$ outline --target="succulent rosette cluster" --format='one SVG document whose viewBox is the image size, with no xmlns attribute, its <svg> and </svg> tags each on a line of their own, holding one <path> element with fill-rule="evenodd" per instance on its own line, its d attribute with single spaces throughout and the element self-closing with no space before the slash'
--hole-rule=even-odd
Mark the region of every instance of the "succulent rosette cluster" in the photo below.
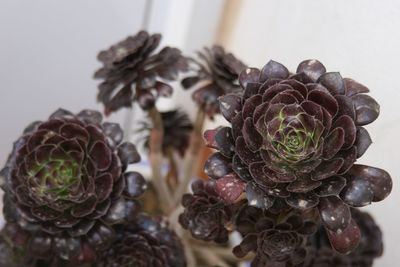
<svg viewBox="0 0 400 267">
<path fill-rule="evenodd" d="M 234 248 L 233 252 L 237 257 L 242 258 L 252 251 L 256 254 L 252 262 L 252 267 L 273 266 L 291 267 L 292 266 L 301 266 L 307 256 L 306 244 L 308 237 L 316 232 L 317 227 L 313 220 L 307 218 L 301 214 L 291 213 L 282 218 L 278 216 L 271 214 L 264 210 L 250 206 L 246 206 L 238 213 L 235 225 L 237 230 L 242 234 L 243 238 L 242 242 Z"/>
<path fill-rule="evenodd" d="M 179 222 L 183 228 L 189 230 L 194 238 L 206 241 L 214 241 L 217 243 L 224 243 L 228 241 L 229 236 L 229 232 L 226 228 L 226 226 L 232 223 L 235 208 L 224 204 L 224 203 L 219 197 L 215 189 L 215 185 L 214 181 L 206 181 L 198 180 L 192 183 L 192 188 L 193 194 L 185 194 L 182 198 L 182 206 L 185 208 L 183 213 L 179 217 Z"/>
<path fill-rule="evenodd" d="M 31 232 L 23 229 L 16 223 L 8 221 L 1 231 L 0 236 L 0 266 L 9 267 L 64 267 L 83 266 L 77 260 L 69 261 L 64 260 L 53 254 L 48 255 L 46 258 L 38 258 L 35 254 L 37 249 L 31 249 L 31 246 L 40 246 L 40 243 L 32 241 L 36 238 L 32 236 Z"/>
<path fill-rule="evenodd" d="M 192 131 L 193 127 L 192 123 L 187 113 L 179 109 L 164 112 L 160 112 L 163 128 L 163 135 L 162 150 L 164 155 L 168 155 L 169 150 L 177 151 L 181 157 L 183 157 L 189 145 L 190 139 L 190 135 Z M 142 123 L 142 127 L 137 131 L 139 132 L 148 131 L 144 137 L 144 147 L 149 151 L 150 137 L 150 133 L 153 127 L 148 121 Z"/>
<path fill-rule="evenodd" d="M 43 258 L 54 255 L 66 260 L 89 262 L 93 260 L 97 251 L 107 248 L 114 237 L 113 225 L 123 223 L 134 218 L 140 209 L 140 205 L 137 199 L 146 189 L 146 182 L 138 172 L 126 172 L 129 164 L 138 162 L 140 158 L 134 145 L 128 142 L 122 142 L 123 133 L 118 124 L 102 122 L 102 116 L 98 111 L 84 110 L 76 114 L 60 109 L 43 122 L 35 122 L 26 128 L 23 135 L 15 142 L 13 150 L 2 172 L 2 187 L 5 192 L 4 201 L 4 216 L 8 222 L 16 224 L 29 234 L 29 251 L 34 257 Z"/>
<path fill-rule="evenodd" d="M 186 59 L 178 48 L 164 47 L 160 51 L 155 52 L 160 43 L 161 38 L 161 34 L 150 34 L 145 31 L 141 31 L 134 36 L 131 36 L 103 51 L 98 54 L 98 59 L 104 66 L 94 73 L 94 78 L 104 80 L 99 84 L 98 101 L 104 104 L 106 114 L 116 111 L 124 107 L 132 107 L 132 102 L 137 101 L 142 108 L 147 110 L 153 107 L 156 101 L 159 96 L 170 96 L 174 89 L 166 82 L 175 80 L 180 72 L 188 71 L 188 64 Z"/>
<path fill-rule="evenodd" d="M 212 118 L 217 113 L 219 113 L 219 107 L 218 98 L 225 94 L 236 92 L 241 90 L 238 81 L 238 77 L 241 71 L 246 68 L 246 65 L 238 59 L 231 53 L 226 52 L 223 47 L 215 45 L 210 48 L 206 47 L 203 51 L 199 51 L 198 53 L 199 60 L 193 60 L 192 62 L 196 67 L 196 74 L 185 78 L 181 82 L 183 87 L 187 89 L 194 87 L 196 88 L 192 96 L 194 100 L 207 115 Z"/>
<path fill-rule="evenodd" d="M 181 242 L 173 231 L 169 229 L 167 224 L 161 219 L 154 219 L 145 215 L 140 215 L 134 224 L 126 226 L 118 231 L 118 237 L 112 246 L 110 250 L 104 252 L 97 264 L 93 265 L 96 267 L 120 267 L 124 266 L 145 267 L 182 267 L 186 266 L 185 256 Z"/>
<path fill-rule="evenodd" d="M 350 207 L 361 207 L 376 201 L 381 201 L 389 195 L 392 187 L 391 178 L 387 172 L 378 168 L 354 164 L 358 158 L 362 156 L 371 143 L 371 139 L 364 126 L 374 121 L 379 116 L 379 105 L 368 93 L 368 88 L 352 79 L 344 78 L 337 72 L 327 72 L 323 64 L 316 60 L 306 60 L 299 64 L 296 73 L 292 73 L 283 65 L 272 60 L 261 69 L 249 68 L 240 73 L 239 80 L 243 92 L 224 95 L 219 99 L 221 112 L 231 127 L 222 127 L 205 132 L 205 138 L 209 146 L 219 150 L 206 161 L 205 171 L 211 178 L 216 179 L 217 189 L 221 197 L 228 203 L 236 202 L 244 193 L 250 205 L 265 209 L 274 209 L 276 205 L 301 210 L 318 209 L 332 245 L 338 252 L 347 253 L 356 247 L 360 238 L 360 232 L 356 223 L 351 219 Z"/>
</svg>

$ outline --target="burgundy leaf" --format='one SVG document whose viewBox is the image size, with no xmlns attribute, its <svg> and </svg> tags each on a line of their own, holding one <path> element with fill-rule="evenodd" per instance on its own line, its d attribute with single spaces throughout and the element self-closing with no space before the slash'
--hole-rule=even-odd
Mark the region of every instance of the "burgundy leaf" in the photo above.
<svg viewBox="0 0 400 267">
<path fill-rule="evenodd" d="M 262 68 L 260 76 L 260 81 L 263 82 L 269 79 L 274 78 L 284 79 L 288 77 L 289 76 L 289 72 L 287 68 L 283 65 L 282 64 L 272 60 L 271 60 Z"/>
<path fill-rule="evenodd" d="M 229 174 L 228 174 L 217 180 L 216 185 L 216 189 L 219 195 L 224 201 L 224 202 L 228 204 L 236 202 L 238 199 L 242 194 L 246 186 L 246 182 L 245 184 L 238 176 L 233 173 Z"/>
<path fill-rule="evenodd" d="M 335 196 L 326 197 L 320 198 L 320 202 L 318 208 L 322 222 L 325 227 L 331 231 L 337 232 L 340 231 L 344 231 L 349 225 L 351 221 L 351 215 L 349 207 L 345 204 L 342 200 Z"/>
<path fill-rule="evenodd" d="M 352 100 L 354 104 L 356 113 L 356 123 L 359 127 L 360 126 L 366 125 L 376 120 L 379 115 L 380 111 L 380 107 L 378 103 L 371 97 L 368 95 L 363 94 L 359 94 L 351 97 Z"/>
<path fill-rule="evenodd" d="M 366 180 L 370 183 L 372 191 L 373 191 L 374 195 L 373 201 L 376 202 L 381 201 L 387 197 L 390 193 L 392 189 L 392 180 L 389 174 L 385 170 L 373 167 L 362 165 L 353 165 L 353 167 L 349 170 L 348 174 L 355 177 L 359 177 Z"/>
<path fill-rule="evenodd" d="M 364 93 L 368 93 L 369 91 L 369 89 L 365 86 L 352 79 L 348 78 L 344 78 L 344 80 L 346 88 L 346 95 L 350 97 L 354 95 Z"/>
<path fill-rule="evenodd" d="M 248 68 L 244 70 L 239 74 L 239 82 L 242 87 L 242 88 L 246 88 L 248 83 L 257 83 L 259 80 L 260 74 L 260 70 L 259 70 L 255 68 Z"/>
<path fill-rule="evenodd" d="M 357 127 L 357 131 L 355 143 L 355 147 L 357 147 L 357 158 L 360 158 L 365 152 L 372 143 L 372 142 L 371 138 L 367 130 L 363 127 Z"/>
<path fill-rule="evenodd" d="M 219 103 L 220 111 L 227 121 L 231 122 L 232 120 L 242 108 L 241 100 L 240 96 L 233 94 L 226 94 L 228 95 L 221 96 L 219 99 Z"/>
<path fill-rule="evenodd" d="M 319 202 L 319 197 L 317 196 L 313 193 L 304 194 L 298 193 L 300 194 L 296 194 L 292 193 L 286 200 L 287 204 L 296 209 L 304 210 L 312 208 L 317 206 Z"/>
<path fill-rule="evenodd" d="M 326 69 L 322 63 L 317 60 L 313 59 L 311 60 L 306 60 L 301 62 L 297 68 L 296 73 L 300 73 L 303 72 L 315 82 L 316 81 L 317 81 L 320 76 L 326 72 Z"/>
<path fill-rule="evenodd" d="M 218 179 L 226 175 L 232 171 L 231 164 L 230 160 L 221 154 L 221 153 L 217 152 L 210 156 L 205 163 L 204 168 L 204 172 L 210 177 L 214 179 Z"/>
<path fill-rule="evenodd" d="M 349 253 L 357 247 L 359 243 L 361 236 L 360 230 L 356 223 L 352 219 L 351 222 L 347 228 L 343 231 L 339 231 L 335 232 L 328 230 L 327 231 L 328 236 L 331 244 L 334 249 L 340 253 L 345 254 Z"/>
<path fill-rule="evenodd" d="M 344 95 L 345 93 L 345 84 L 343 79 L 339 72 L 329 72 L 320 76 L 317 82 L 321 84 L 325 87 L 330 91 L 332 95 Z"/>
</svg>

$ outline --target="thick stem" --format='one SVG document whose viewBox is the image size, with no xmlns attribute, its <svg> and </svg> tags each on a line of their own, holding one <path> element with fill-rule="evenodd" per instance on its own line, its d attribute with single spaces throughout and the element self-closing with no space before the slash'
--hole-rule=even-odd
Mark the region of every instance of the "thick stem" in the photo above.
<svg viewBox="0 0 400 267">
<path fill-rule="evenodd" d="M 186 231 L 180 226 L 179 221 L 179 216 L 183 211 L 183 207 L 181 206 L 177 206 L 169 215 L 168 220 L 171 226 L 179 237 L 183 245 L 184 250 L 186 259 L 187 261 L 187 267 L 197 267 L 196 258 L 193 251 L 191 240 L 189 236 L 187 231 Z"/>
<path fill-rule="evenodd" d="M 212 266 L 216 266 L 215 265 L 223 267 L 229 267 L 230 265 L 223 259 L 212 250 L 211 251 L 209 247 L 206 247 L 194 246 L 193 249 L 199 256 L 202 260 L 203 260 L 208 264 Z"/>
<path fill-rule="evenodd" d="M 178 170 L 174 155 L 174 152 L 172 148 L 170 147 L 168 147 L 166 152 L 169 163 L 169 169 L 166 179 L 167 177 L 167 182 L 170 190 L 171 190 L 172 193 L 176 187 L 178 183 Z"/>
<path fill-rule="evenodd" d="M 191 134 L 190 140 L 190 144 L 185 156 L 184 165 L 183 176 L 178 188 L 175 193 L 174 202 L 177 206 L 181 199 L 182 195 L 186 192 L 188 185 L 190 181 L 193 177 L 198 168 L 201 147 L 203 143 L 202 138 L 202 132 L 205 119 L 206 115 L 202 109 L 199 109 L 197 113 L 196 119 L 193 130 Z"/>
<path fill-rule="evenodd" d="M 182 236 L 184 237 L 181 237 L 181 241 L 184 247 L 185 256 L 187 261 L 187 267 L 197 267 L 196 259 L 192 248 L 188 239 L 186 236 Z"/>
<path fill-rule="evenodd" d="M 160 202 L 161 207 L 166 214 L 168 214 L 172 208 L 173 202 L 173 198 L 169 190 L 165 179 L 163 179 L 161 170 L 163 161 L 162 148 L 163 137 L 164 131 L 161 116 L 158 110 L 154 107 L 149 110 L 149 115 L 152 121 L 153 127 L 150 136 L 149 148 L 150 152 L 150 162 L 152 170 L 152 177 L 155 188 L 161 201 Z"/>
</svg>

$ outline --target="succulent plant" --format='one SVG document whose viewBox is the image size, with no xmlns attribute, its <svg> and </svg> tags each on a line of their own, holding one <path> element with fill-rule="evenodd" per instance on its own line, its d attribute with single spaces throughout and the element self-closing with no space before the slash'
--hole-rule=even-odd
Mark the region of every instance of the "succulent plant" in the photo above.
<svg viewBox="0 0 400 267">
<path fill-rule="evenodd" d="M 308 245 L 309 255 L 305 267 L 372 267 L 375 259 L 381 256 L 383 252 L 382 233 L 371 216 L 367 213 L 356 209 L 352 209 L 351 212 L 354 219 L 360 228 L 362 237 L 359 246 L 351 253 L 347 255 L 340 254 L 330 248 L 327 235 L 321 227 L 316 234 L 310 238 L 311 241 Z"/>
<path fill-rule="evenodd" d="M 353 253 L 349 254 L 349 258 L 351 258 L 352 263 L 352 267 L 357 266 L 361 267 L 361 266 L 365 267 L 372 266 L 374 259 L 382 256 L 383 252 L 383 240 L 382 231 L 376 223 L 373 218 L 369 213 L 361 211 L 357 209 L 352 209 L 351 212 L 353 218 L 357 224 L 360 228 L 361 234 L 361 239 L 358 247 Z"/>
<path fill-rule="evenodd" d="M 6 234 L 4 229 L 10 228 L 6 225 L 2 230 L 0 236 L 0 266 L 13 267 L 21 267 L 25 265 L 28 267 L 32 266 L 26 262 L 26 258 L 21 249 L 19 252 L 20 245 L 19 247 L 18 241 L 21 240 L 19 243 L 23 242 L 27 239 L 23 232 L 21 233 L 17 232 L 20 238 L 15 240 L 9 238 Z"/>
<path fill-rule="evenodd" d="M 309 258 L 310 262 L 304 265 L 307 267 L 353 267 L 351 264 L 349 257 L 338 253 L 330 248 L 331 247 L 323 247 L 318 249 L 318 251 L 313 252 Z M 355 266 L 359 267 L 356 264 Z"/>
<path fill-rule="evenodd" d="M 318 60 L 307 60 L 300 63 L 295 74 L 291 74 L 286 67 L 272 60 L 260 70 L 253 68 L 245 69 L 238 77 L 244 92 L 224 95 L 219 99 L 221 112 L 230 123 L 232 127 L 222 127 L 205 132 L 205 137 L 209 146 L 220 150 L 208 159 L 205 166 L 205 172 L 216 181 L 221 197 L 228 202 L 233 202 L 245 192 L 250 205 L 266 209 L 272 208 L 277 199 L 284 199 L 287 205 L 293 208 L 302 210 L 318 208 L 322 222 L 326 228 L 332 244 L 336 250 L 345 253 L 356 247 L 360 238 L 358 226 L 352 221 L 349 207 L 360 207 L 385 198 L 391 192 L 392 182 L 388 173 L 384 170 L 368 166 L 354 164 L 358 158 L 364 154 L 371 142 L 370 136 L 363 126 L 372 122 L 379 116 L 379 106 L 375 100 L 366 94 L 369 90 L 363 85 L 349 78 L 342 78 L 338 72 L 327 72 L 324 66 Z"/>
<path fill-rule="evenodd" d="M 104 104 L 105 108 L 105 113 L 108 114 L 124 107 L 131 107 L 133 101 L 137 101 L 143 109 L 149 109 L 153 107 L 158 96 L 170 96 L 173 91 L 172 87 L 162 80 L 172 81 L 176 79 L 180 71 L 186 71 L 189 67 L 186 59 L 181 53 L 179 49 L 169 47 L 165 47 L 155 54 L 155 51 L 159 44 L 161 39 L 161 34 L 150 34 L 145 31 L 140 32 L 112 46 L 107 50 L 101 51 L 98 55 L 98 59 L 104 65 L 94 74 L 94 78 L 103 80 L 99 86 L 98 100 Z"/>
<path fill-rule="evenodd" d="M 255 252 L 256 255 L 252 262 L 252 267 L 273 266 L 291 267 L 292 266 L 301 266 L 307 255 L 305 245 L 307 241 L 307 237 L 315 233 L 317 227 L 313 220 L 306 218 L 300 214 L 293 213 L 281 218 L 255 207 L 249 206 L 245 206 L 237 216 L 235 224 L 237 230 L 242 234 L 243 238 L 242 242 L 234 248 L 233 252 L 238 257 L 243 257 L 251 251 Z"/>
<path fill-rule="evenodd" d="M 94 267 L 118 267 L 122 266 L 149 267 L 182 267 L 186 266 L 185 258 L 182 246 L 176 235 L 172 230 L 168 229 L 168 225 L 161 219 L 153 219 L 145 215 L 140 215 L 133 225 L 125 226 L 118 230 L 118 237 L 112 246 L 110 250 L 104 252 Z"/>
<path fill-rule="evenodd" d="M 39 259 L 34 253 L 39 249 L 31 246 L 39 246 L 42 244 L 32 241 L 36 238 L 30 232 L 23 229 L 16 223 L 7 222 L 1 231 L 0 236 L 0 266 L 9 267 L 85 267 L 85 266 L 76 261 L 69 262 L 64 260 L 53 254 L 48 255 L 45 259 Z"/>
<path fill-rule="evenodd" d="M 178 109 L 165 112 L 160 112 L 161 117 L 163 126 L 163 142 L 162 147 L 164 155 L 168 155 L 168 148 L 178 152 L 180 156 L 184 156 L 185 152 L 189 145 L 190 139 L 190 134 L 193 128 L 193 126 L 187 113 L 183 111 Z M 139 132 L 146 131 L 151 132 L 152 126 L 147 122 L 143 122 Z M 146 149 L 149 149 L 150 134 L 147 134 L 144 138 L 144 145 Z"/>
<path fill-rule="evenodd" d="M 222 201 L 215 190 L 215 181 L 206 181 L 198 180 L 192 183 L 192 188 L 193 194 L 185 194 L 182 198 L 182 204 L 185 209 L 183 213 L 179 217 L 179 222 L 183 228 L 189 230 L 194 238 L 206 241 L 214 241 L 218 243 L 224 243 L 228 241 L 228 236 L 229 232 L 226 228 L 227 225 L 231 224 L 232 217 L 234 213 L 233 208 L 226 205 Z"/>
<path fill-rule="evenodd" d="M 2 187 L 5 192 L 4 203 L 4 215 L 8 222 L 15 223 L 31 234 L 30 250 L 37 258 L 45 258 L 53 253 L 66 260 L 72 260 L 100 249 L 105 249 L 114 237 L 112 225 L 131 220 L 138 213 L 140 205 L 136 199 L 144 192 L 146 185 L 144 178 L 138 172 L 126 172 L 127 166 L 140 160 L 134 144 L 122 142 L 123 133 L 118 124 L 103 122 L 100 112 L 84 110 L 75 115 L 68 111 L 59 109 L 46 121 L 33 123 L 25 129 L 24 133 L 15 143 L 5 167 L 2 171 Z"/>
<path fill-rule="evenodd" d="M 219 108 L 218 97 L 219 97 L 225 94 L 236 92 L 241 90 L 238 81 L 238 76 L 241 71 L 246 68 L 246 65 L 236 58 L 232 53 L 228 53 L 220 46 L 215 45 L 210 48 L 205 47 L 203 52 L 198 52 L 199 61 L 193 61 L 197 66 L 198 68 L 195 76 L 186 77 L 181 82 L 184 88 L 196 87 L 193 96 L 194 101 L 198 104 L 200 108 L 204 110 L 207 115 L 212 118 L 214 114 L 219 113 Z"/>
</svg>

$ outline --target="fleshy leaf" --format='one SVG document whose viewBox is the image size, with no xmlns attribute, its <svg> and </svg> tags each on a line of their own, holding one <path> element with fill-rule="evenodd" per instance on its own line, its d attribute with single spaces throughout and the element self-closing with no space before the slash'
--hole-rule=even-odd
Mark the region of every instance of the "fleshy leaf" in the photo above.
<svg viewBox="0 0 400 267">
<path fill-rule="evenodd" d="M 217 145 L 215 138 L 216 133 L 217 133 L 220 128 L 219 127 L 215 129 L 210 129 L 205 131 L 203 135 L 205 142 L 206 146 L 212 148 L 216 149 L 218 148 Z"/>
<path fill-rule="evenodd" d="M 234 144 L 234 140 L 232 134 L 232 129 L 228 127 L 222 127 L 220 128 L 219 128 L 215 135 L 215 141 L 217 148 L 221 154 L 222 154 L 227 157 L 232 157 L 234 154 L 234 148 L 235 150 Z"/>
<path fill-rule="evenodd" d="M 120 144 L 123 139 L 123 132 L 119 124 L 115 123 L 112 123 L 106 122 L 102 125 L 104 133 L 110 138 L 112 139 L 115 145 L 116 145 Z"/>
<path fill-rule="evenodd" d="M 126 203 L 125 199 L 121 197 L 120 199 L 119 199 L 113 203 L 111 205 L 107 214 L 103 220 L 109 224 L 111 225 L 113 224 L 120 223 L 125 219 L 126 215 Z"/>
<path fill-rule="evenodd" d="M 242 131 L 244 140 L 246 143 L 249 149 L 253 151 L 257 151 L 259 149 L 263 142 L 263 138 L 258 132 L 255 127 L 253 123 L 253 119 L 249 117 L 245 120 L 244 124 L 243 129 Z"/>
<path fill-rule="evenodd" d="M 345 84 L 343 79 L 339 72 L 330 72 L 323 74 L 318 80 L 318 82 L 326 87 L 331 93 L 331 94 L 335 95 L 339 94 L 340 95 L 344 95 L 345 93 Z"/>
<path fill-rule="evenodd" d="M 256 185 L 253 183 L 247 183 L 245 190 L 246 192 L 246 197 L 250 206 L 254 206 L 255 207 L 264 209 L 268 209 L 272 206 L 274 202 L 274 198 L 270 196 L 269 196 L 264 192 Z"/>
<path fill-rule="evenodd" d="M 323 183 L 320 187 L 315 190 L 316 194 L 320 196 L 320 197 L 333 196 L 338 196 L 346 184 L 346 179 L 340 176 L 334 176 L 323 181 Z"/>
<path fill-rule="evenodd" d="M 286 203 L 296 209 L 304 210 L 312 208 L 317 206 L 319 202 L 319 197 L 312 193 L 304 194 L 296 194 L 292 193 L 290 197 L 286 198 Z"/>
<path fill-rule="evenodd" d="M 373 200 L 374 194 L 372 190 L 371 185 L 368 181 L 360 177 L 349 176 L 351 177 L 347 177 L 347 185 L 343 190 L 340 195 L 343 201 L 349 205 L 353 207 L 362 207 L 370 204 Z"/>
<path fill-rule="evenodd" d="M 216 190 L 219 195 L 224 201 L 224 202 L 228 204 L 233 203 L 240 197 L 245 189 L 246 185 L 236 174 L 232 173 L 224 176 L 216 181 Z"/>
<path fill-rule="evenodd" d="M 110 149 L 105 143 L 98 141 L 93 146 L 90 152 L 89 152 L 92 159 L 94 163 L 97 167 L 98 169 L 103 170 L 107 169 L 111 164 L 111 153 Z"/>
<path fill-rule="evenodd" d="M 259 70 L 255 68 L 248 68 L 244 70 L 239 74 L 239 79 L 238 77 L 239 82 L 242 87 L 242 88 L 246 88 L 248 83 L 257 83 L 259 79 L 260 74 L 260 70 Z"/>
<path fill-rule="evenodd" d="M 204 172 L 210 177 L 214 179 L 217 179 L 226 175 L 232 171 L 231 164 L 230 160 L 221 154 L 221 153 L 217 152 L 210 156 L 205 163 L 204 168 Z"/>
<path fill-rule="evenodd" d="M 289 72 L 287 68 L 283 65 L 282 64 L 272 60 L 271 60 L 262 68 L 260 76 L 260 81 L 263 82 L 269 79 L 273 78 L 284 79 L 288 77 L 289 76 Z"/>
<path fill-rule="evenodd" d="M 232 168 L 235 173 L 243 180 L 246 181 L 250 181 L 252 178 L 247 165 L 243 163 L 239 156 L 237 155 L 236 154 L 233 158 L 232 164 Z"/>
<path fill-rule="evenodd" d="M 325 227 L 331 231 L 337 232 L 338 231 L 342 231 L 347 228 L 350 223 L 351 219 L 351 215 L 349 207 L 339 198 L 334 196 L 326 197 L 321 198 L 318 208 L 320 215 L 320 217 Z"/>
<path fill-rule="evenodd" d="M 389 174 L 385 170 L 377 168 L 364 165 L 353 165 L 353 167 L 348 171 L 348 175 L 355 177 L 359 177 L 366 180 L 370 183 L 372 191 L 373 191 L 374 195 L 373 201 L 376 202 L 381 201 L 387 197 L 390 193 L 392 189 L 392 180 Z"/>
<path fill-rule="evenodd" d="M 236 153 L 238 154 L 242 161 L 246 163 L 246 164 L 250 164 L 254 162 L 258 162 L 262 160 L 260 155 L 259 154 L 259 153 L 252 152 L 247 146 L 245 142 L 243 137 L 240 137 L 236 139 Z"/>
<path fill-rule="evenodd" d="M 355 249 L 358 245 L 361 237 L 361 233 L 359 228 L 356 223 L 352 219 L 351 222 L 347 228 L 343 231 L 339 231 L 335 232 L 328 230 L 326 231 L 332 246 L 337 252 L 344 254 L 346 254 L 350 252 Z"/>
<path fill-rule="evenodd" d="M 363 127 L 358 127 L 356 137 L 355 145 L 357 148 L 357 158 L 360 158 L 365 152 L 372 143 L 372 140 L 367 130 Z"/>
<path fill-rule="evenodd" d="M 350 97 L 351 96 L 358 94 L 364 93 L 368 93 L 369 91 L 369 89 L 365 86 L 350 78 L 344 78 L 344 80 L 346 88 L 346 95 Z"/>
<path fill-rule="evenodd" d="M 121 164 L 122 162 L 123 166 L 127 166 L 129 164 L 135 163 L 140 161 L 140 156 L 136 149 L 136 148 L 133 144 L 126 142 L 124 143 L 122 143 L 118 148 L 118 154 L 121 160 Z"/>
<path fill-rule="evenodd" d="M 332 160 L 323 162 L 318 166 L 312 175 L 312 179 L 315 180 L 322 180 L 330 177 L 338 173 L 338 172 L 344 164 L 344 160 L 340 158 L 337 158 Z"/>
<path fill-rule="evenodd" d="M 380 107 L 378 103 L 371 97 L 368 95 L 363 94 L 359 94 L 352 97 L 356 112 L 356 124 L 359 126 L 366 125 L 376 120 L 379 115 L 380 111 Z"/>
<path fill-rule="evenodd" d="M 78 238 L 68 237 L 55 237 L 53 247 L 57 254 L 58 255 L 62 258 L 66 260 L 68 260 L 77 255 L 80 251 L 81 242 Z"/>
<path fill-rule="evenodd" d="M 232 94 L 229 94 L 222 96 L 219 98 L 219 102 L 220 110 L 225 119 L 230 122 L 241 109 L 242 105 L 241 103 L 241 99 L 238 95 Z"/>
<path fill-rule="evenodd" d="M 147 188 L 147 184 L 144 178 L 140 173 L 136 172 L 128 172 L 124 174 L 124 178 L 126 179 L 126 184 L 124 192 L 124 195 L 129 198 L 136 198 L 143 194 Z"/>
<path fill-rule="evenodd" d="M 94 248 L 99 249 L 103 249 L 108 248 L 111 242 L 114 238 L 115 234 L 112 228 L 107 226 L 104 224 L 98 224 L 88 233 L 87 237 L 88 241 Z"/>
<path fill-rule="evenodd" d="M 349 148 L 354 144 L 356 137 L 356 127 L 353 120 L 348 116 L 346 115 L 342 115 L 336 119 L 333 125 L 333 128 L 337 127 L 340 128 L 344 129 L 344 142 L 342 148 L 345 149 Z"/>
<path fill-rule="evenodd" d="M 296 73 L 304 72 L 307 76 L 311 78 L 314 82 L 317 81 L 320 76 L 326 72 L 326 68 L 325 67 L 322 63 L 317 60 L 313 59 L 309 59 L 311 60 L 306 60 L 300 63 L 297 69 Z"/>
</svg>

